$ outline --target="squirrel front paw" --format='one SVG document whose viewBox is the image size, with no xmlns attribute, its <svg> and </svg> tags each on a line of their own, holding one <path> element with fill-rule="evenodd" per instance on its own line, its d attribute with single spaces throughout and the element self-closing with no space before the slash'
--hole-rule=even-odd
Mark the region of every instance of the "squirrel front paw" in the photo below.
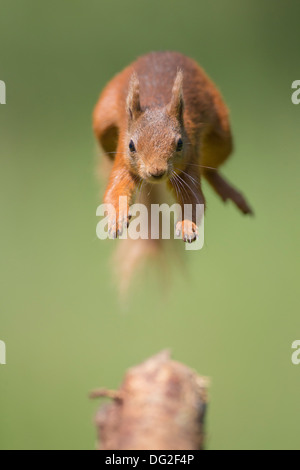
<svg viewBox="0 0 300 470">
<path fill-rule="evenodd" d="M 108 233 L 110 237 L 114 239 L 122 235 L 127 228 L 128 228 L 131 217 L 128 208 L 121 209 L 118 211 L 112 211 L 114 212 L 108 214 Z"/>
<path fill-rule="evenodd" d="M 191 243 L 197 240 L 199 236 L 198 229 L 197 225 L 193 222 L 189 220 L 185 220 L 183 221 L 179 221 L 176 225 L 176 236 L 178 237 L 182 236 L 183 241 L 186 242 Z"/>
</svg>

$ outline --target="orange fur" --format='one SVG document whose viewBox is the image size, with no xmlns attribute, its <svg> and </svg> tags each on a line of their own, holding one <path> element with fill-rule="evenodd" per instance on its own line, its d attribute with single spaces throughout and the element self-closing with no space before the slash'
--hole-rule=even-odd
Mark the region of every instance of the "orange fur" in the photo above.
<svg viewBox="0 0 300 470">
<path fill-rule="evenodd" d="M 243 213 L 251 213 L 251 209 L 242 195 L 223 179 L 218 169 L 227 159 L 232 151 L 233 145 L 227 108 L 217 88 L 195 61 L 181 54 L 173 52 L 158 52 L 145 55 L 130 65 L 111 80 L 102 93 L 95 109 L 93 122 L 95 135 L 104 151 L 113 162 L 112 169 L 104 199 L 106 203 L 113 204 L 119 216 L 115 225 L 111 220 L 110 230 L 116 236 L 122 232 L 124 226 L 129 223 L 128 211 L 129 207 L 118 207 L 119 196 L 127 196 L 130 204 L 142 180 L 151 184 L 166 183 L 180 205 L 191 204 L 195 208 L 197 204 L 205 203 L 201 185 L 202 175 L 208 181 L 223 200 L 231 199 Z M 183 240 L 191 242 L 198 236 L 194 210 L 191 221 L 179 221 L 177 228 L 181 230 Z"/>
</svg>

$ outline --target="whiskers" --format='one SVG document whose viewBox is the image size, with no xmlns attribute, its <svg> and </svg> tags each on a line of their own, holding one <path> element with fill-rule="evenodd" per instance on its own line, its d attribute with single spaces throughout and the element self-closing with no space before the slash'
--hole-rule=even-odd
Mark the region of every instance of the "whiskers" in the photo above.
<svg viewBox="0 0 300 470">
<path fill-rule="evenodd" d="M 200 180 L 198 180 L 183 170 L 179 170 L 180 169 L 176 168 L 172 171 L 172 175 L 170 179 L 170 182 L 176 193 L 178 201 L 190 201 L 191 199 L 201 204 L 203 203 L 200 186 Z M 178 174 L 175 170 L 180 171 L 181 174 Z M 184 177 L 180 176 L 184 174 Z M 188 178 L 188 181 L 185 180 Z"/>
<path fill-rule="evenodd" d="M 218 168 L 206 166 L 200 164 L 188 163 L 187 166 L 191 166 L 201 168 L 213 170 L 217 170 Z"/>
<path fill-rule="evenodd" d="M 141 178 L 139 178 L 139 181 L 136 192 L 135 199 L 138 202 L 140 202 L 140 200 L 142 192 L 145 182 L 145 180 Z"/>
</svg>

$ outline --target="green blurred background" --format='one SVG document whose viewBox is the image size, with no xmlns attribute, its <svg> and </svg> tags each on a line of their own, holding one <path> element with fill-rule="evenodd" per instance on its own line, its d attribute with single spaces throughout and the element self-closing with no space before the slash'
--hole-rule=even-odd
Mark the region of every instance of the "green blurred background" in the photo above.
<svg viewBox="0 0 300 470">
<path fill-rule="evenodd" d="M 34 0 L 0 0 L 0 78 L 7 84 L 7 106 L 0 105 L 0 215 L 1 219 L 0 242 L 0 337 L 7 345 L 7 366 L 0 366 L 0 449 L 93 449 L 95 440 L 93 417 L 99 404 L 87 399 L 89 390 L 100 386 L 117 387 L 127 368 L 167 347 L 172 349 L 174 357 L 212 379 L 207 435 L 207 449 L 254 449 L 299 448 L 300 407 L 299 402 L 300 368 L 291 364 L 291 343 L 300 337 L 298 245 L 299 235 L 300 108 L 291 104 L 291 83 L 299 77 L 299 1 L 240 0 L 153 0 L 149 2 L 138 0 L 56 0 L 49 2 Z M 206 184 L 204 189 L 208 201 L 205 248 L 199 252 L 185 252 L 190 274 L 184 278 L 174 269 L 174 284 L 168 297 L 164 297 L 152 275 L 135 291 L 127 309 L 121 308 L 110 276 L 109 261 L 113 245 L 96 239 L 96 208 L 100 201 L 99 186 L 95 177 L 96 147 L 91 128 L 91 113 L 101 89 L 111 77 L 139 55 L 149 50 L 178 50 L 198 60 L 220 88 L 231 111 L 236 153 L 223 171 L 248 197 L 257 212 L 255 218 L 243 218 L 231 204 L 225 207 Z"/>
</svg>

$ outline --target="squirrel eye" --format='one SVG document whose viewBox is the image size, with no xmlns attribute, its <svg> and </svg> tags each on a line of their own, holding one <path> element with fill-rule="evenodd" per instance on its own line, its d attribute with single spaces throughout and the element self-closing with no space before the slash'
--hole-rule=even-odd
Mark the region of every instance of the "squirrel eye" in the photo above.
<svg viewBox="0 0 300 470">
<path fill-rule="evenodd" d="M 176 150 L 177 152 L 181 152 L 183 148 L 183 142 L 181 138 L 179 138 L 177 142 L 177 146 Z"/>
<path fill-rule="evenodd" d="M 131 152 L 135 152 L 136 150 L 135 145 L 132 139 L 131 141 L 130 139 L 129 148 Z"/>
</svg>

